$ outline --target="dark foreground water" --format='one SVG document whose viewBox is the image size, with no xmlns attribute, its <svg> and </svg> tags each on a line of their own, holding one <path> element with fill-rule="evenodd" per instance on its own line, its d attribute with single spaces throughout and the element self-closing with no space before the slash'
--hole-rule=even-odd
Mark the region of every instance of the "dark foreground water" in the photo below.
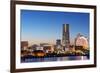
<svg viewBox="0 0 100 73">
<path fill-rule="evenodd" d="M 76 60 L 86 60 L 90 58 L 86 56 L 69 56 L 65 57 L 54 57 L 42 58 L 23 58 L 25 59 L 21 58 L 21 62 L 23 63 L 32 62 L 44 62 L 57 61 L 63 61 Z"/>
</svg>

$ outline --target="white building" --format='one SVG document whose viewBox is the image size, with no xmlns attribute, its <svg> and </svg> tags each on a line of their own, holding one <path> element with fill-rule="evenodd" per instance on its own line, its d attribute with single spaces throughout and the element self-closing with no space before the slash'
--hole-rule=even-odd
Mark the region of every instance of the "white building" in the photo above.
<svg viewBox="0 0 100 73">
<path fill-rule="evenodd" d="M 88 38 L 87 38 L 82 35 L 78 34 L 78 35 L 75 41 L 75 45 L 78 46 L 83 46 L 84 49 L 87 49 L 89 46 Z"/>
</svg>

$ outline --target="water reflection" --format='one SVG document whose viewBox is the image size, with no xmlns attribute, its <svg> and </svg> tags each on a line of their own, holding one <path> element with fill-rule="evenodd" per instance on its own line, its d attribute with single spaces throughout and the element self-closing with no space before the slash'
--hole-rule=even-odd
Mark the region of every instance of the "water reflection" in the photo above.
<svg viewBox="0 0 100 73">
<path fill-rule="evenodd" d="M 21 57 L 21 62 L 23 63 L 26 62 L 24 63 L 29 62 L 44 62 L 57 61 L 63 61 L 76 60 L 86 60 L 90 58 L 86 56 L 70 56 L 68 57 L 54 57 L 42 58 L 30 58 L 22 59 Z"/>
</svg>

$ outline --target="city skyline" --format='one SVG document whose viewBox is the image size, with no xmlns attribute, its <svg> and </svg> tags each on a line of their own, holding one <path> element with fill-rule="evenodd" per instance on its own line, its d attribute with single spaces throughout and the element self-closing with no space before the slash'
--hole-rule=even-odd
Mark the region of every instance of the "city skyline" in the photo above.
<svg viewBox="0 0 100 73">
<path fill-rule="evenodd" d="M 52 44 L 56 43 L 56 39 L 62 39 L 62 25 L 65 24 L 69 24 L 70 26 L 70 40 L 73 41 L 73 40 L 76 36 L 78 33 L 82 33 L 84 35 L 88 37 L 89 35 L 89 13 L 69 12 L 63 12 L 47 11 L 42 11 L 26 10 L 21 10 L 21 39 L 22 41 L 26 41 L 26 40 L 32 43 L 52 43 Z"/>
</svg>

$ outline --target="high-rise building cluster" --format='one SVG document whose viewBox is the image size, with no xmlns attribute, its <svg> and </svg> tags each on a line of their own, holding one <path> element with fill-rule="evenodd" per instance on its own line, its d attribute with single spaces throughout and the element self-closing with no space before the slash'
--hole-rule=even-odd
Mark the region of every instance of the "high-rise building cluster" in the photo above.
<svg viewBox="0 0 100 73">
<path fill-rule="evenodd" d="M 73 45 L 70 45 L 70 37 L 69 24 L 63 24 L 62 29 L 62 39 L 56 39 L 56 45 L 52 45 L 48 43 L 40 43 L 40 45 L 34 44 L 30 46 L 28 46 L 28 41 L 21 41 L 21 49 L 23 50 L 27 50 L 32 53 L 35 51 L 36 52 L 37 50 L 38 52 L 36 53 L 40 52 L 42 55 L 46 55 L 43 53 L 54 53 L 54 52 L 58 54 L 65 54 L 67 50 L 68 51 L 71 51 L 69 50 L 75 51 L 75 48 L 77 51 L 77 49 L 81 50 L 83 48 L 87 49 L 89 47 L 88 44 L 89 46 L 88 39 L 87 38 L 80 34 L 79 33 L 75 39 L 75 41 Z M 42 51 L 38 51 L 39 50 L 40 50 Z"/>
</svg>

